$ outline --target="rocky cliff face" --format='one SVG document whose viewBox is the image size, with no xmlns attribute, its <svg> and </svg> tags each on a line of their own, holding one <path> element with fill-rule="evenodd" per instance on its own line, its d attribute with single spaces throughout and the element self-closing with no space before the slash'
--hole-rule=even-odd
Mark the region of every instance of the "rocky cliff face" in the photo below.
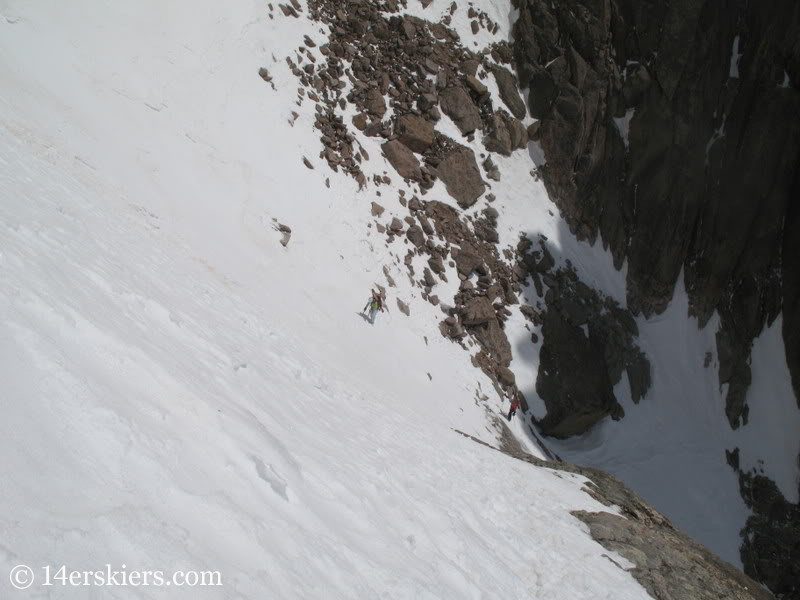
<svg viewBox="0 0 800 600">
<path fill-rule="evenodd" d="M 627 295 L 630 310 L 648 315 L 664 311 L 683 272 L 692 310 L 703 326 L 716 310 L 722 318 L 717 340 L 721 384 L 728 384 L 725 409 L 732 428 L 747 422 L 746 392 L 751 380 L 749 361 L 753 338 L 783 310 L 783 334 L 796 397 L 800 403 L 800 243 L 800 118 L 800 4 L 787 0 L 769 3 L 645 0 L 568 0 L 556 3 L 540 0 L 517 0 L 520 15 L 515 27 L 514 55 L 521 86 L 530 88 L 528 111 L 540 121 L 538 136 L 547 160 L 541 175 L 574 234 L 593 243 L 599 235 L 619 266 L 628 263 Z M 773 485 L 754 486 L 752 476 L 740 472 L 743 494 L 756 513 L 747 526 L 742 554 L 747 572 L 787 597 L 795 597 L 796 576 L 788 575 L 798 555 L 791 543 L 775 542 L 769 528 L 780 505 L 780 531 L 796 531 L 796 506 L 785 502 Z M 768 486 L 771 494 L 753 493 Z"/>
<path fill-rule="evenodd" d="M 800 41 L 800 5 L 789 0 L 769 4 L 696 0 L 634 2 L 629 0 L 572 0 L 555 4 L 540 0 L 518 0 L 520 15 L 515 27 L 515 57 L 521 85 L 530 87 L 529 111 L 541 120 L 540 135 L 547 162 L 542 176 L 576 236 L 593 241 L 599 236 L 612 253 L 618 267 L 628 260 L 628 303 L 631 310 L 649 315 L 663 311 L 683 270 L 693 311 L 704 324 L 716 309 L 723 320 L 718 342 L 721 384 L 728 383 L 727 414 L 733 428 L 747 421 L 745 393 L 750 381 L 749 356 L 752 339 L 783 309 L 787 355 L 796 390 L 800 390 L 800 288 L 797 263 L 800 220 L 792 201 L 800 191 L 797 169 L 800 152 Z"/>
</svg>

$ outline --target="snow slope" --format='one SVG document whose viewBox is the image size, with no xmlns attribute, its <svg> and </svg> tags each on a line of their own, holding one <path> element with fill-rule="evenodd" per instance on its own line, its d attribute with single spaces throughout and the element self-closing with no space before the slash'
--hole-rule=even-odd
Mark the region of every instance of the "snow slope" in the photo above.
<svg viewBox="0 0 800 600">
<path fill-rule="evenodd" d="M 306 35 L 318 34 L 307 20 L 269 19 L 264 4 L 249 0 L 114 3 L 4 0 L 0 7 L 0 372 L 3 384 L 0 436 L 4 466 L 0 478 L 0 570 L 28 564 L 38 580 L 25 593 L 6 588 L 20 598 L 75 597 L 75 589 L 41 587 L 43 567 L 75 569 L 219 570 L 222 587 L 172 588 L 168 597 L 207 598 L 646 598 L 644 590 L 595 543 L 568 510 L 607 510 L 581 491 L 581 478 L 531 467 L 455 434 L 453 427 L 493 440 L 485 412 L 498 410 L 499 400 L 477 400 L 490 386 L 461 349 L 434 334 L 437 315 L 398 275 L 398 294 L 412 303 L 411 319 L 392 309 L 371 328 L 356 314 L 385 265 L 399 273 L 392 251 L 368 228 L 370 191 L 356 193 L 353 181 L 302 166 L 303 154 L 313 160 L 319 149 L 308 105 L 294 121 L 293 80 L 281 58 Z M 88 597 L 121 598 L 166 597 L 155 587 L 108 587 Z M 283 249 L 273 218 L 293 228 L 291 243 Z M 256 74 L 262 65 L 275 74 L 275 93 Z"/>
<path fill-rule="evenodd" d="M 466 352 L 437 334 L 442 312 L 421 299 L 401 263 L 408 246 L 376 234 L 368 206 L 375 199 L 388 209 L 382 221 L 408 214 L 397 202 L 398 190 L 414 191 L 397 179 L 374 138 L 359 138 L 370 156 L 368 173 L 388 173 L 394 184 L 362 190 L 321 162 L 312 103 L 297 101 L 296 82 L 284 60 L 306 35 L 323 43 L 319 24 L 287 17 L 256 0 L 112 3 L 0 0 L 0 375 L 4 383 L 0 440 L 6 467 L 0 475 L 0 569 L 65 563 L 84 570 L 125 563 L 131 568 L 220 570 L 224 587 L 173 591 L 169 597 L 247 598 L 355 597 L 646 598 L 634 580 L 608 560 L 568 511 L 604 509 L 580 491 L 581 479 L 520 464 L 455 434 L 454 428 L 494 441 L 490 418 L 506 408 Z M 686 314 L 685 294 L 680 289 L 667 314 L 640 324 L 642 346 L 653 362 L 654 388 L 638 406 L 631 404 L 624 382 L 617 391 L 627 413 L 621 422 L 605 422 L 582 438 L 547 445 L 563 457 L 619 475 L 660 510 L 727 560 L 738 564 L 738 534 L 748 514 L 723 451 L 740 446 L 743 467 L 762 467 L 787 494 L 797 490 L 798 412 L 788 387 L 778 322 L 757 341 L 754 352 L 750 426 L 731 433 L 725 420 L 715 361 L 707 370 L 702 364 L 713 343 L 715 319 L 701 332 Z M 520 234 L 546 234 L 557 262 L 571 261 L 583 280 L 625 304 L 625 279 L 602 249 L 573 239 L 540 183 L 528 174 L 541 152 L 531 143 L 530 152 L 495 158 L 503 178 L 493 184 L 502 246 L 515 245 Z M 506 325 L 515 356 L 511 366 L 536 415 L 544 408 L 534 389 L 540 343 L 532 343 L 527 322 L 516 311 Z M 387 285 L 384 266 L 399 287 L 389 289 L 389 309 L 372 328 L 358 315 L 373 284 Z M 507 37 L 514 14 L 505 0 L 482 6 Z M 490 42 L 485 29 L 473 37 L 461 9 L 453 22 L 469 45 Z M 409 0 L 409 12 L 435 21 L 451 3 L 438 0 L 427 9 Z M 519 418 L 510 427 L 537 457 L 544 454 Z M 163 596 L 163 589 L 104 589 L 119 598 Z M 281 247 L 275 221 L 293 228 L 289 247 Z M 439 181 L 426 197 L 449 201 Z M 457 138 L 455 125 L 445 117 L 437 128 Z M 269 69 L 275 89 L 257 76 L 260 66 Z M 435 291 L 446 302 L 454 287 L 440 284 Z M 400 313 L 394 299 L 409 303 L 410 318 Z M 29 597 L 46 597 L 45 588 L 32 586 Z"/>
</svg>

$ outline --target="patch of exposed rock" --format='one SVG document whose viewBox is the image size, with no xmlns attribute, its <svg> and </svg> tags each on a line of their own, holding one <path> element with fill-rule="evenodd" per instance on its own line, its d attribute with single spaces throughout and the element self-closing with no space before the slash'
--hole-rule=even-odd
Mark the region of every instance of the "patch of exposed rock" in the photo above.
<svg viewBox="0 0 800 600">
<path fill-rule="evenodd" d="M 503 423 L 499 422 L 503 432 L 500 450 L 472 436 L 458 432 L 478 443 L 535 466 L 571 473 L 588 478 L 584 490 L 603 505 L 619 507 L 621 513 L 574 511 L 573 515 L 588 525 L 591 536 L 605 548 L 620 555 L 636 566 L 627 570 L 645 589 L 652 597 L 661 600 L 770 600 L 774 596 L 745 574 L 717 557 L 707 549 L 673 526 L 669 520 L 649 505 L 617 479 L 600 470 L 578 466 L 560 461 L 541 460 L 525 452 Z"/>
<path fill-rule="evenodd" d="M 413 16 L 396 14 L 406 5 L 406 1 L 352 0 L 309 0 L 310 18 L 330 26 L 330 40 L 318 47 L 324 58 L 320 61 L 311 50 L 315 45 L 309 39 L 286 61 L 302 86 L 298 90 L 298 105 L 307 99 L 314 102 L 317 114 L 315 125 L 320 132 L 323 148 L 320 155 L 334 171 L 342 170 L 355 178 L 363 189 L 371 179 L 377 185 L 382 185 L 384 177 L 377 174 L 370 176 L 363 172 L 363 162 L 368 156 L 358 140 L 359 135 L 384 138 L 383 153 L 400 176 L 419 186 L 419 192 L 425 194 L 438 176 L 444 181 L 448 192 L 463 206 L 472 205 L 486 188 L 470 150 L 436 132 L 435 127 L 443 112 L 453 118 L 464 135 L 486 130 L 492 139 L 503 137 L 497 146 L 504 154 L 526 147 L 527 133 L 519 120 L 506 113 L 501 117 L 494 117 L 493 99 L 482 79 L 488 78 L 491 69 L 496 69 L 503 100 L 515 114 L 519 113 L 519 93 L 515 101 L 511 87 L 515 77 L 504 65 L 509 63 L 512 55 L 509 45 L 501 42 L 476 54 L 462 46 L 458 35 L 449 26 L 450 14 L 435 24 Z M 495 32 L 497 27 L 485 13 L 478 11 L 475 23 Z M 355 106 L 357 112 L 346 125 L 341 115 L 348 104 Z M 391 107 L 391 120 L 384 120 Z"/>
</svg>

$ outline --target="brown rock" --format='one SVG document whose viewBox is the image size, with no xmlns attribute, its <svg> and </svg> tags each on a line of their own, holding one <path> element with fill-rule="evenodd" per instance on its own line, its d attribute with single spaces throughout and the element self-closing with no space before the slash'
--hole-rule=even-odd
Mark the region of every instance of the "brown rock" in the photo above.
<svg viewBox="0 0 800 600">
<path fill-rule="evenodd" d="M 489 125 L 490 133 L 483 138 L 483 143 L 487 150 L 509 156 L 512 149 L 511 135 L 508 129 L 505 119 L 499 114 L 495 114 L 490 118 Z"/>
<path fill-rule="evenodd" d="M 497 84 L 501 98 L 512 114 L 518 119 L 524 119 L 527 113 L 525 104 L 520 95 L 516 81 L 512 73 L 503 67 L 497 66 L 491 68 Z"/>
<path fill-rule="evenodd" d="M 481 123 L 480 112 L 464 88 L 460 87 L 449 87 L 441 91 L 440 98 L 440 104 L 443 111 L 455 122 L 462 134 L 466 135 L 481 127 Z"/>
<path fill-rule="evenodd" d="M 428 259 L 428 264 L 431 270 L 435 273 L 439 274 L 444 273 L 445 270 L 443 260 L 440 255 L 436 254 Z"/>
<path fill-rule="evenodd" d="M 465 325 L 470 326 L 479 325 L 487 323 L 491 320 L 496 320 L 495 310 L 490 301 L 484 296 L 477 296 L 470 299 L 464 306 L 462 312 L 462 321 Z"/>
<path fill-rule="evenodd" d="M 465 78 L 467 85 L 476 93 L 481 96 L 488 92 L 488 88 L 476 77 L 468 74 Z"/>
<path fill-rule="evenodd" d="M 467 208 L 473 205 L 484 192 L 485 188 L 473 151 L 463 146 L 459 146 L 448 153 L 444 158 L 437 169 L 439 176 L 446 186 L 447 191 L 458 203 L 463 208 Z"/>
<path fill-rule="evenodd" d="M 431 122 L 421 117 L 411 114 L 407 114 L 399 117 L 396 124 L 396 133 L 400 142 L 413 151 L 422 154 L 433 144 L 434 136 L 434 128 Z"/>
<path fill-rule="evenodd" d="M 507 367 L 503 367 L 497 368 L 496 373 L 497 377 L 501 384 L 509 387 L 515 385 L 515 376 L 513 372 Z"/>
<path fill-rule="evenodd" d="M 528 138 L 527 131 L 522 122 L 517 119 L 510 116 L 503 112 L 497 112 L 490 120 L 490 133 L 483 140 L 484 145 L 488 150 L 508 156 L 513 151 L 517 149 L 523 149 L 527 146 Z"/>
<path fill-rule="evenodd" d="M 515 118 L 505 120 L 509 131 L 511 139 L 512 150 L 520 149 L 524 149 L 527 147 L 528 139 L 528 133 L 526 128 L 521 121 Z"/>
<path fill-rule="evenodd" d="M 419 226 L 415 224 L 410 227 L 407 232 L 407 238 L 418 248 L 423 246 L 425 242 L 425 236 L 422 230 Z"/>
<path fill-rule="evenodd" d="M 371 204 L 371 215 L 375 217 L 380 217 L 383 213 L 385 209 L 379 204 L 373 201 Z"/>
<path fill-rule="evenodd" d="M 434 229 L 430 222 L 426 216 L 422 214 L 418 214 L 418 218 L 420 225 L 425 233 L 428 235 L 432 235 L 434 233 Z"/>
<path fill-rule="evenodd" d="M 367 115 L 363 113 L 360 113 L 353 116 L 352 121 L 353 124 L 358 130 L 363 131 L 367 128 Z"/>
<path fill-rule="evenodd" d="M 378 89 L 372 88 L 367 92 L 364 105 L 368 112 L 375 115 L 379 118 L 382 118 L 386 112 L 386 105 L 384 97 Z"/>
<path fill-rule="evenodd" d="M 465 277 L 469 277 L 483 262 L 482 258 L 475 252 L 467 248 L 462 248 L 454 258 L 457 270 L 459 274 Z"/>
<path fill-rule="evenodd" d="M 401 176 L 408 179 L 419 180 L 421 179 L 420 163 L 411 150 L 403 144 L 397 140 L 392 140 L 384 143 L 381 147 L 386 158 L 399 174 Z"/>
</svg>

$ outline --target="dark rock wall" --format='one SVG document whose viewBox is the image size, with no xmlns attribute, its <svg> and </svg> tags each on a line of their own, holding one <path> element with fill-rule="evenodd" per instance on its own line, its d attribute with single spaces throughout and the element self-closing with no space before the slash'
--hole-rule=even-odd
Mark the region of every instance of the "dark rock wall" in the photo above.
<svg viewBox="0 0 800 600">
<path fill-rule="evenodd" d="M 782 311 L 786 356 L 800 404 L 800 90 L 800 3 L 790 0 L 762 3 L 739 0 L 517 0 L 521 15 L 515 26 L 515 57 L 521 86 L 530 88 L 529 112 L 540 120 L 539 137 L 547 162 L 541 173 L 550 193 L 574 234 L 593 243 L 599 235 L 618 266 L 628 263 L 628 308 L 648 316 L 664 310 L 683 271 L 692 311 L 704 325 L 716 309 L 722 321 L 717 337 L 720 384 L 728 384 L 726 412 L 732 428 L 747 422 L 746 392 L 751 380 L 749 361 L 753 338 Z M 798 598 L 797 506 L 786 502 L 773 483 L 761 475 L 740 473 L 743 496 L 754 512 L 743 532 L 742 556 L 746 571 L 785 598 Z"/>
<path fill-rule="evenodd" d="M 555 3 L 544 0 L 517 0 L 521 15 L 515 26 L 515 55 L 521 86 L 530 86 L 529 112 L 541 120 L 540 139 L 548 163 L 542 172 L 549 191 L 577 237 L 594 241 L 599 234 L 619 267 L 628 260 L 628 301 L 630 309 L 648 315 L 664 311 L 683 269 L 693 312 L 703 324 L 718 309 L 723 325 L 718 341 L 721 365 L 720 384 L 728 383 L 727 413 L 733 428 L 746 421 L 745 393 L 750 381 L 749 356 L 753 337 L 783 309 L 787 357 L 798 397 L 800 393 L 800 289 L 798 191 L 800 159 L 800 3 L 790 0 L 767 3 L 711 0 L 567 0 Z M 731 77 L 732 49 L 738 35 L 738 77 Z M 617 123 L 631 114 L 626 145 Z"/>
</svg>

